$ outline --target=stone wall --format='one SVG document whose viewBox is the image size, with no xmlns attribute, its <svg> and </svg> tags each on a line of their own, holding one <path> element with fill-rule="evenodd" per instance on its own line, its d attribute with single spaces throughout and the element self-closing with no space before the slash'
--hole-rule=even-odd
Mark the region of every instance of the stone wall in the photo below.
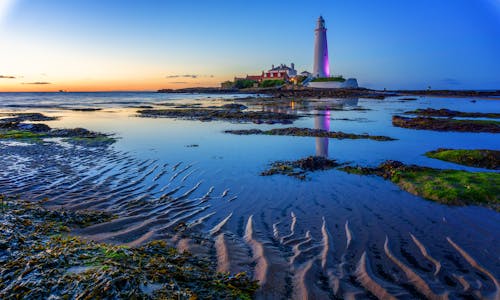
<svg viewBox="0 0 500 300">
<path fill-rule="evenodd" d="M 358 88 L 358 84 L 356 79 L 354 78 L 350 78 L 343 82 L 332 81 L 326 82 L 310 82 L 307 87 L 318 88 L 326 88 L 330 89 L 335 88 Z"/>
</svg>

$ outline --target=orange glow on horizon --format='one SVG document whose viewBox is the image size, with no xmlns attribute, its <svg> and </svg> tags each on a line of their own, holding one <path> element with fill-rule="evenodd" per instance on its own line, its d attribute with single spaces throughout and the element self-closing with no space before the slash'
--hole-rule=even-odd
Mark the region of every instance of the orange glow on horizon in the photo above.
<svg viewBox="0 0 500 300">
<path fill-rule="evenodd" d="M 51 82 L 48 84 L 39 84 L 43 81 L 38 81 L 38 84 L 18 82 L 23 79 L 0 79 L 0 92 L 56 92 L 62 90 L 69 92 L 82 92 L 105 91 L 155 91 L 161 89 L 177 89 L 195 87 L 216 87 L 220 86 L 220 82 L 225 81 L 224 79 L 208 78 L 199 81 L 193 80 L 177 81 L 173 82 L 165 79 L 161 80 L 142 80 L 132 81 L 116 80 L 68 81 L 63 83 Z M 8 83 L 8 81 L 15 81 L 17 82 Z"/>
</svg>

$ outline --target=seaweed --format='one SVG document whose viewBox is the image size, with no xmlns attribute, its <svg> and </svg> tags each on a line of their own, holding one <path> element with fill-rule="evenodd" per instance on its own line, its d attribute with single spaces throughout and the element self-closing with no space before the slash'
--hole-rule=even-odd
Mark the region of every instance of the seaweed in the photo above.
<svg viewBox="0 0 500 300">
<path fill-rule="evenodd" d="M 119 298 L 148 299 L 191 299 L 202 298 L 225 299 L 251 299 L 258 287 L 257 282 L 252 280 L 244 273 L 234 275 L 217 273 L 212 262 L 201 257 L 197 257 L 187 252 L 180 253 L 163 241 L 154 241 L 138 248 L 132 248 L 95 242 L 82 239 L 69 234 L 70 227 L 80 227 L 108 221 L 115 216 L 100 212 L 74 212 L 44 209 L 40 203 L 32 203 L 10 198 L 4 212 L 0 217 L 0 298 L 45 299 L 49 298 L 88 299 L 115 299 Z"/>
<path fill-rule="evenodd" d="M 1 115 L 9 116 L 9 118 L 6 118 L 0 119 L 0 122 L 5 123 L 12 122 L 16 122 L 18 123 L 28 121 L 34 122 L 49 121 L 57 120 L 59 118 L 57 117 L 52 117 L 46 116 L 40 113 L 4 113 Z"/>
<path fill-rule="evenodd" d="M 491 120 L 460 120 L 439 118 L 423 117 L 417 117 L 411 118 L 399 116 L 392 116 L 392 124 L 397 127 L 421 130 L 447 131 L 468 132 L 479 132 L 500 133 L 500 122 Z"/>
<path fill-rule="evenodd" d="M 384 136 L 374 136 L 366 134 L 359 134 L 345 133 L 340 131 L 338 132 L 331 132 L 326 130 L 306 128 L 289 127 L 287 128 L 277 128 L 269 130 L 264 131 L 259 129 L 235 130 L 227 130 L 224 132 L 237 135 L 270 135 L 287 136 L 310 137 L 322 137 L 338 139 L 367 139 L 379 141 L 392 141 L 396 139 L 390 137 Z"/>
<path fill-rule="evenodd" d="M 27 139 L 39 140 L 45 137 L 49 137 L 46 133 L 38 133 L 29 131 L 19 130 L 8 130 L 6 131 L 0 130 L 0 139 L 18 139 L 22 140 Z"/>
<path fill-rule="evenodd" d="M 496 150 L 479 149 L 477 150 L 453 149 L 440 148 L 434 151 L 430 151 L 425 154 L 428 157 L 442 160 L 468 166 L 488 169 L 499 170 L 500 168 L 500 151 Z"/>
<path fill-rule="evenodd" d="M 294 161 L 279 161 L 273 162 L 268 170 L 262 172 L 260 176 L 270 176 L 278 174 L 285 175 L 296 178 L 301 180 L 305 180 L 307 172 L 312 172 L 320 170 L 326 170 L 334 168 L 340 165 L 334 160 L 318 156 L 311 156 L 306 158 L 305 158 Z"/>
<path fill-rule="evenodd" d="M 418 109 L 411 111 L 404 112 L 407 114 L 432 117 L 458 117 L 479 118 L 500 118 L 500 113 L 489 113 L 469 112 L 465 112 L 457 111 L 446 109 L 439 109 L 428 108 L 424 109 Z"/>
<path fill-rule="evenodd" d="M 62 138 L 68 142 L 84 146 L 95 146 L 108 145 L 115 142 L 117 140 L 110 135 L 91 131 L 83 128 L 63 129 L 54 129 L 45 124 L 39 123 L 22 123 L 21 121 L 27 120 L 32 121 L 49 120 L 53 120 L 53 117 L 47 117 L 38 113 L 13 114 L 13 113 L 8 115 L 15 117 L 4 119 L 0 119 L 0 139 L 15 139 L 39 142 L 45 138 Z"/>
<path fill-rule="evenodd" d="M 243 122 L 253 122 L 258 124 L 262 123 L 273 124 L 278 123 L 289 124 L 300 117 L 299 116 L 290 114 L 259 111 L 242 111 L 241 106 L 237 109 L 235 105 L 230 105 L 231 108 L 223 107 L 214 109 L 202 108 L 165 109 L 152 109 L 140 110 L 138 111 L 139 117 L 160 118 L 179 118 L 204 121 L 210 121 L 219 120 Z"/>
<path fill-rule="evenodd" d="M 388 160 L 377 167 L 346 166 L 339 169 L 352 174 L 367 175 L 377 175 L 393 182 L 406 191 L 426 199 L 449 205 L 483 205 L 492 208 L 496 210 L 500 210 L 500 174 L 491 172 L 469 172 L 461 170 L 445 170 L 413 165 L 406 165 L 400 162 Z"/>
</svg>

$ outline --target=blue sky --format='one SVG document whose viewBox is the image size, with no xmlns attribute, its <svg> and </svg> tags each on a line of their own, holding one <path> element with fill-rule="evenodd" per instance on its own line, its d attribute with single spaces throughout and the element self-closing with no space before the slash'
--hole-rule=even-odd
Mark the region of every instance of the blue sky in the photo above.
<svg viewBox="0 0 500 300">
<path fill-rule="evenodd" d="M 395 1 L 391 0 L 319 1 L 206 1 L 48 0 L 44 1 L 8 0 L 14 4 L 0 12 L 0 58 L 0 75 L 16 77 L 10 80 L 0 79 L 0 90 L 15 89 L 70 88 L 83 90 L 152 89 L 171 87 L 213 85 L 237 75 L 257 74 L 274 64 L 294 62 L 300 71 L 312 69 L 314 28 L 317 17 L 321 14 L 326 19 L 332 73 L 357 78 L 361 85 L 369 88 L 412 89 L 416 88 L 483 89 L 500 88 L 500 0 L 443 0 Z M 26 83 L 47 82 L 43 87 Z"/>
</svg>

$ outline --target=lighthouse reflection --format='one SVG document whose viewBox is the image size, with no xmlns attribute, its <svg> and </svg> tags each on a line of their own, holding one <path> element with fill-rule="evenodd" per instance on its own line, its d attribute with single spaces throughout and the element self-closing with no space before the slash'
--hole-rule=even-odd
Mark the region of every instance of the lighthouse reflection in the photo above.
<svg viewBox="0 0 500 300">
<path fill-rule="evenodd" d="M 358 107 L 359 98 L 336 98 L 328 99 L 324 98 L 320 100 L 316 99 L 296 101 L 295 98 L 281 105 L 262 105 L 261 107 L 262 111 L 274 112 L 275 113 L 294 114 L 294 115 L 306 113 L 306 115 L 314 115 L 314 129 L 330 131 L 331 114 L 340 114 L 346 112 L 348 113 Z M 325 137 L 315 137 L 315 155 L 321 157 L 328 157 L 329 153 L 329 138 Z"/>
<path fill-rule="evenodd" d="M 330 104 L 321 108 L 323 109 L 316 109 L 314 116 L 314 128 L 321 130 L 330 131 L 331 111 L 348 110 L 353 107 L 357 107 L 359 99 L 357 98 L 347 98 L 345 99 L 335 99 L 328 103 Z M 315 140 L 316 154 L 314 155 L 321 157 L 328 157 L 329 151 L 329 138 L 325 137 L 316 137 Z"/>
<path fill-rule="evenodd" d="M 330 131 L 330 110 L 326 110 L 322 111 L 318 111 L 315 115 L 314 120 L 314 128 L 323 130 Z M 329 139 L 328 137 L 317 137 L 315 142 L 316 146 L 316 156 L 323 157 L 328 157 Z"/>
</svg>

